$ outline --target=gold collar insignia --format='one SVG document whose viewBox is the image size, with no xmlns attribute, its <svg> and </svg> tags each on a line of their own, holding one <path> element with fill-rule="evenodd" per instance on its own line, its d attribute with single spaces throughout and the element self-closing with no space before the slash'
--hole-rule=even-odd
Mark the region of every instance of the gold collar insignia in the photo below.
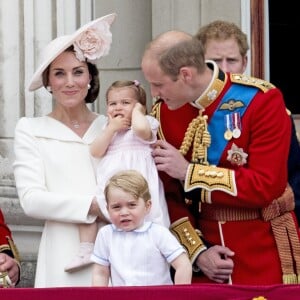
<svg viewBox="0 0 300 300">
<path fill-rule="evenodd" d="M 222 91 L 227 81 L 227 76 L 217 65 L 214 61 L 207 60 L 206 62 L 208 67 L 212 69 L 213 71 L 213 77 L 209 85 L 202 95 L 196 100 L 192 103 L 191 104 L 201 109 L 205 108 L 211 104 L 214 100 L 218 98 L 218 97 Z"/>
</svg>

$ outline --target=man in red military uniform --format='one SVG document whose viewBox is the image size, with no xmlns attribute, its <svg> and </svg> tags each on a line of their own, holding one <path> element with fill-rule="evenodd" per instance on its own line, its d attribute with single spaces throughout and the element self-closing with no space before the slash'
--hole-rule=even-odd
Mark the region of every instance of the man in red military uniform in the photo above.
<svg viewBox="0 0 300 300">
<path fill-rule="evenodd" d="M 222 72 L 214 62 L 205 62 L 202 44 L 188 34 L 177 31 L 171 31 L 161 35 L 149 44 L 142 59 L 142 69 L 146 79 L 150 84 L 152 96 L 159 98 L 152 112 L 161 122 L 160 135 L 161 139 L 153 153 L 158 170 L 164 172 L 162 176 L 166 192 L 170 216 L 173 223 L 171 228 L 178 238 L 188 249 L 192 263 L 208 277 L 195 276 L 194 282 L 212 280 L 219 282 L 229 281 L 238 284 L 258 284 L 297 283 L 297 277 L 300 273 L 300 247 L 294 213 L 294 202 L 283 202 L 280 197 L 287 185 L 287 172 L 288 146 L 291 135 L 291 124 L 281 92 L 270 83 L 256 78 Z M 207 244 L 225 246 L 222 248 L 208 248 L 196 238 L 195 231 L 185 218 L 188 217 L 194 227 L 200 229 Z M 224 258 L 224 266 L 220 262 L 220 258 Z"/>
<path fill-rule="evenodd" d="M 20 265 L 18 252 L 16 247 L 12 239 L 12 235 L 10 230 L 6 224 L 1 209 L 0 210 L 0 287 L 13 287 L 19 282 L 20 276 Z"/>
<path fill-rule="evenodd" d="M 247 35 L 234 23 L 223 20 L 215 20 L 201 27 L 194 36 L 202 42 L 205 50 L 205 58 L 209 60 L 214 60 L 224 72 L 239 73 L 244 73 L 246 69 L 248 61 L 247 53 L 249 49 L 249 45 L 247 39 Z M 292 124 L 292 131 L 288 161 L 288 180 L 289 184 L 282 197 L 286 197 L 290 195 L 295 198 L 295 212 L 297 219 L 299 225 L 300 223 L 300 147 L 298 137 L 297 139 L 296 126 L 291 113 L 290 117 Z"/>
</svg>

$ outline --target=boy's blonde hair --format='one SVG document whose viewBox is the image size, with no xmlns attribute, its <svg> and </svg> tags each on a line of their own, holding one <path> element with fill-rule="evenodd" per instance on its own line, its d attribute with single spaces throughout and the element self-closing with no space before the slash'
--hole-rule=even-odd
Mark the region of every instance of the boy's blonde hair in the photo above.
<svg viewBox="0 0 300 300">
<path fill-rule="evenodd" d="M 109 179 L 105 187 L 104 192 L 105 197 L 107 204 L 109 197 L 109 193 L 112 188 L 118 188 L 132 195 L 135 199 L 142 198 L 146 203 L 151 197 L 148 184 L 146 180 L 143 175 L 139 172 L 135 170 L 126 170 L 118 172 Z"/>
</svg>

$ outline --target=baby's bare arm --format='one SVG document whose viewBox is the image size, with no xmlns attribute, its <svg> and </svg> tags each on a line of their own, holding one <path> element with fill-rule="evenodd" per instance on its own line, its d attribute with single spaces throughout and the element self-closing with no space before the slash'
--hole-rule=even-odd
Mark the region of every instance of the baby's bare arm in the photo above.
<svg viewBox="0 0 300 300">
<path fill-rule="evenodd" d="M 150 126 L 149 122 L 146 117 L 145 112 L 145 107 L 139 103 L 136 103 L 132 113 L 132 129 L 139 138 L 146 140 L 151 140 L 152 136 L 151 126 Z"/>
</svg>

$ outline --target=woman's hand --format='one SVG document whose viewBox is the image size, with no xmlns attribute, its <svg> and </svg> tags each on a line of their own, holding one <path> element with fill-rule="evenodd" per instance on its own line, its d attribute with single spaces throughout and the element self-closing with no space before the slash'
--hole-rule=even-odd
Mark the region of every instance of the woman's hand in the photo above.
<svg viewBox="0 0 300 300">
<path fill-rule="evenodd" d="M 100 222 L 110 223 L 104 216 L 98 204 L 96 197 L 94 197 L 91 203 L 90 209 L 89 210 L 89 214 L 95 216 L 97 216 L 97 221 Z"/>
</svg>

